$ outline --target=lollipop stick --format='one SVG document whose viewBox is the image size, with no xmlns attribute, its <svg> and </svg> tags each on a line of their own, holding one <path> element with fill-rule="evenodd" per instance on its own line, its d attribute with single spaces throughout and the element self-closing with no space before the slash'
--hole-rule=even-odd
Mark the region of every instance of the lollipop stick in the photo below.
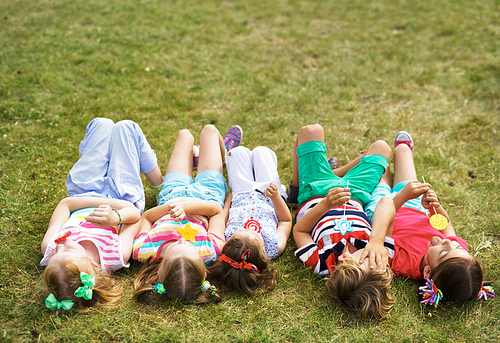
<svg viewBox="0 0 500 343">
<path fill-rule="evenodd" d="M 429 208 L 433 211 L 431 211 L 433 215 L 437 214 L 437 212 L 433 206 L 432 206 Z M 422 175 L 423 184 L 424 183 L 426 183 L 424 176 Z"/>
</svg>

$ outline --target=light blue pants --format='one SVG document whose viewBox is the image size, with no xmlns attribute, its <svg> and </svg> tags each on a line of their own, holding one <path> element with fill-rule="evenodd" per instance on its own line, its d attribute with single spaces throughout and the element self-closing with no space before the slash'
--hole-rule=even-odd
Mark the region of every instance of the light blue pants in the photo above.
<svg viewBox="0 0 500 343">
<path fill-rule="evenodd" d="M 86 134 L 79 146 L 79 151 L 82 156 L 75 164 L 68 175 L 66 185 L 69 196 L 92 197 L 104 197 L 130 201 L 142 212 L 145 206 L 144 188 L 139 173 L 147 173 L 153 170 L 157 165 L 157 159 L 155 153 L 151 148 L 139 125 L 132 121 L 126 120 L 114 124 L 112 120 L 104 118 L 95 118 L 86 126 Z"/>
</svg>

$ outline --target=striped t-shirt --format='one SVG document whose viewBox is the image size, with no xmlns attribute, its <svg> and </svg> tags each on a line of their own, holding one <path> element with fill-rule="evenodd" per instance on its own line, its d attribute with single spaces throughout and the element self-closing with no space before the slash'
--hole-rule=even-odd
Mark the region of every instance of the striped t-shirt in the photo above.
<svg viewBox="0 0 500 343">
<path fill-rule="evenodd" d="M 47 262 L 53 250 L 56 246 L 55 240 L 70 230 L 71 234 L 68 238 L 78 243 L 82 241 L 91 241 L 97 247 L 101 263 L 101 267 L 104 271 L 113 272 L 124 267 L 129 268 L 129 263 L 124 263 L 120 248 L 120 238 L 118 234 L 119 228 L 116 226 L 104 228 L 98 227 L 86 221 L 85 218 L 95 210 L 95 206 L 78 210 L 71 213 L 70 217 L 63 225 L 61 229 L 51 240 L 47 247 L 43 258 L 40 263 L 43 266 L 47 266 Z"/>
<path fill-rule="evenodd" d="M 207 232 L 204 225 L 186 217 L 181 222 L 176 222 L 166 214 L 155 222 L 150 231 L 141 233 L 135 237 L 133 247 L 133 259 L 144 262 L 150 258 L 154 261 L 158 260 L 160 251 L 164 244 L 184 238 L 188 242 L 194 245 L 206 265 L 216 261 L 221 252 L 224 240 L 212 233 Z"/>
<path fill-rule="evenodd" d="M 314 273 L 323 275 L 332 273 L 337 263 L 337 259 L 349 241 L 357 249 L 363 249 L 368 242 L 370 237 L 371 229 L 367 216 L 364 212 L 359 202 L 351 199 L 345 206 L 332 208 L 325 213 L 318 221 L 311 232 L 312 242 L 296 250 L 295 254 L 307 267 L 311 267 Z M 317 205 L 324 197 L 311 198 L 298 209 L 296 216 L 297 223 L 307 211 Z M 348 228 L 338 227 L 335 222 L 345 215 L 350 225 Z M 386 240 L 385 245 L 389 253 L 391 259 L 394 255 L 394 248 L 392 239 Z"/>
</svg>

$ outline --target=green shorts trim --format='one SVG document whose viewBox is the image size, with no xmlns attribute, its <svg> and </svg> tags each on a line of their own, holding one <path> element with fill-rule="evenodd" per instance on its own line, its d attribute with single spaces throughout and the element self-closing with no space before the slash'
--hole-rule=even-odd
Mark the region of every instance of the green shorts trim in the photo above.
<svg viewBox="0 0 500 343">
<path fill-rule="evenodd" d="M 360 163 L 347 172 L 343 178 L 336 176 L 331 169 L 328 163 L 326 156 L 327 149 L 324 143 L 320 141 L 310 141 L 302 144 L 297 148 L 299 175 L 299 195 L 298 200 L 299 206 L 313 197 L 326 196 L 329 190 L 336 187 L 346 187 L 349 179 L 349 186 L 351 194 L 351 198 L 358 201 L 364 206 L 370 201 L 370 194 L 377 185 L 387 166 L 388 160 L 384 157 L 380 155 L 371 155 L 362 157 Z"/>
</svg>

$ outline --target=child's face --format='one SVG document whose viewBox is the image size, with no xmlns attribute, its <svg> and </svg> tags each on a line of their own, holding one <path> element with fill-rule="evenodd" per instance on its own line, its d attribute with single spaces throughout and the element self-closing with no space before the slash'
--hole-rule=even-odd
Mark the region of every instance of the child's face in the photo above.
<svg viewBox="0 0 500 343">
<path fill-rule="evenodd" d="M 452 241 L 435 236 L 431 240 L 427 245 L 427 261 L 423 261 L 433 269 L 446 260 L 454 257 L 471 258 L 470 254 L 456 241 Z"/>
<path fill-rule="evenodd" d="M 360 249 L 354 252 L 355 253 L 350 253 L 348 249 L 344 249 L 346 250 L 338 257 L 338 261 L 337 264 L 341 264 L 345 259 L 350 258 L 358 262 L 364 250 L 365 249 Z M 360 264 L 361 268 L 365 270 L 365 271 L 369 271 L 370 270 L 369 265 L 369 258 L 366 258 L 363 263 Z"/>
<path fill-rule="evenodd" d="M 193 244 L 189 243 L 183 237 L 177 241 L 165 247 L 162 252 L 165 256 L 165 258 L 172 258 L 184 256 L 192 259 L 201 258 L 198 251 Z"/>
<path fill-rule="evenodd" d="M 257 232 L 253 230 L 245 229 L 241 228 L 243 229 L 238 229 L 233 235 L 232 237 L 241 238 L 239 239 L 248 240 L 255 240 L 259 245 L 263 250 L 264 244 L 263 239 L 260 233 Z"/>
</svg>

